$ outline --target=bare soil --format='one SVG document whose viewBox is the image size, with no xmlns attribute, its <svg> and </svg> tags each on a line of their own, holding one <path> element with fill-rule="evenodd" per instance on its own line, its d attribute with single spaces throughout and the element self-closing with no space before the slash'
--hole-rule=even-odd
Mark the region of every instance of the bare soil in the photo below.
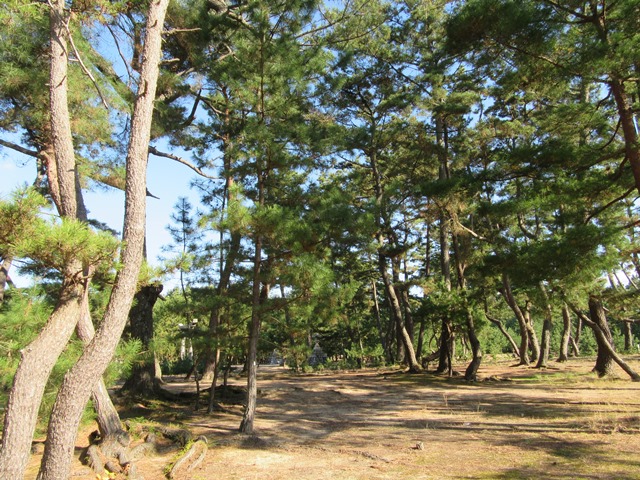
<svg viewBox="0 0 640 480">
<path fill-rule="evenodd" d="M 193 398 L 180 403 L 152 401 L 122 407 L 123 418 L 181 426 L 209 439 L 208 455 L 188 479 L 296 479 L 441 479 L 445 478 L 508 479 L 640 479 L 640 383 L 633 383 L 619 370 L 616 378 L 599 379 L 590 372 L 595 359 L 574 359 L 543 370 L 512 366 L 514 361 L 485 359 L 480 371 L 481 381 L 470 383 L 459 377 L 448 378 L 431 374 L 410 375 L 398 370 L 384 369 L 297 375 L 279 366 L 259 368 L 259 399 L 254 436 L 237 434 L 242 413 L 241 394 L 222 399 L 223 410 L 210 415 L 193 411 Z M 165 467 L 178 457 L 176 449 L 137 462 L 138 474 L 146 480 L 165 479 Z M 178 379 L 166 386 L 174 392 L 193 391 L 196 384 Z M 76 461 L 73 479 L 95 480 L 96 476 Z M 34 454 L 28 478 L 34 478 L 41 455 Z M 77 452 L 87 445 L 87 430 L 78 437 Z M 626 358 L 635 369 L 640 371 L 640 355 Z M 238 375 L 230 383 L 241 388 L 246 380 Z"/>
</svg>

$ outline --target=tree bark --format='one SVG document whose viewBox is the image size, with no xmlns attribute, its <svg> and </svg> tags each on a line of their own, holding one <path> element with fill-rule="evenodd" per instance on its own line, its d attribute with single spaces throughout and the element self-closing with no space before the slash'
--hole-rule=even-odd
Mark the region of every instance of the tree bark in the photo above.
<svg viewBox="0 0 640 480">
<path fill-rule="evenodd" d="M 97 422 L 102 439 L 113 437 L 122 432 L 122 427 L 119 415 L 112 402 L 103 379 L 101 377 L 97 384 L 92 391 L 92 398 L 97 417 Z M 77 336 L 85 345 L 89 343 L 95 334 L 95 329 L 90 316 L 88 290 L 87 290 L 82 301 L 81 312 L 76 329 Z"/>
<path fill-rule="evenodd" d="M 607 360 L 614 361 L 631 377 L 632 381 L 640 381 L 640 375 L 631 368 L 615 351 L 612 341 L 604 309 L 600 300 L 594 296 L 590 296 L 589 301 L 589 305 L 591 320 L 587 317 L 575 306 L 568 302 L 566 302 L 576 315 L 594 331 L 598 345 L 598 356 L 596 361 L 596 365 L 593 370 L 601 377 L 608 374 L 611 368 L 611 364 Z M 601 347 L 603 351 L 602 360 L 602 366 L 597 363 L 601 360 L 600 351 Z M 604 372 L 601 376 L 601 371 Z"/>
<path fill-rule="evenodd" d="M 467 310 L 467 316 L 466 320 L 467 326 L 467 333 L 471 346 L 473 357 L 465 372 L 465 379 L 468 381 L 477 381 L 477 373 L 482 361 L 482 352 L 480 342 L 477 336 L 472 312 Z"/>
<path fill-rule="evenodd" d="M 600 300 L 594 296 L 590 296 L 589 301 L 589 310 L 592 323 L 589 324 L 594 332 L 598 348 L 596 362 L 594 370 L 600 378 L 610 374 L 613 366 L 613 356 L 611 355 L 613 347 L 613 337 L 609 328 L 604 308 Z"/>
<path fill-rule="evenodd" d="M 547 368 L 550 350 L 552 327 L 552 309 L 545 286 L 541 281 L 540 288 L 545 302 L 544 313 L 544 318 L 542 336 L 542 341 L 540 347 L 540 351 L 537 363 L 535 368 Z"/>
<path fill-rule="evenodd" d="M 562 307 L 563 327 L 563 331 L 561 339 L 559 356 L 556 362 L 564 362 L 568 361 L 569 349 L 569 345 L 571 337 L 571 318 L 569 308 L 565 303 Z"/>
<path fill-rule="evenodd" d="M 255 243 L 252 296 L 252 312 L 249 333 L 248 352 L 246 365 L 247 373 L 247 394 L 246 405 L 242 420 L 239 429 L 241 433 L 249 434 L 253 433 L 255 414 L 257 403 L 257 353 L 261 322 L 261 300 L 260 302 L 261 291 L 262 237 L 258 234 Z"/>
<path fill-rule="evenodd" d="M 410 373 L 417 373 L 421 371 L 421 367 L 417 361 L 412 341 L 405 327 L 402 316 L 402 311 L 396 289 L 392 283 L 387 270 L 387 265 L 385 256 L 380 253 L 378 255 L 378 266 L 385 288 L 391 308 L 391 312 L 404 347 L 405 355 L 405 359 L 408 363 Z"/>
<path fill-rule="evenodd" d="M 640 149 L 638 135 L 634 120 L 633 108 L 625 88 L 624 82 L 616 75 L 612 75 L 609 84 L 610 88 L 615 100 L 625 141 L 625 156 L 631 166 L 636 188 L 640 194 Z"/>
<path fill-rule="evenodd" d="M 508 305 L 514 313 L 519 324 L 521 340 L 519 349 L 520 359 L 520 365 L 529 365 L 529 334 L 526 317 L 517 303 L 512 292 L 510 280 L 507 274 L 503 273 L 502 278 L 503 282 L 502 295 Z"/>
<path fill-rule="evenodd" d="M 169 0 L 159 0 L 150 4 L 147 22 L 143 61 L 132 121 L 126 169 L 125 210 L 121 264 L 103 320 L 93 339 L 86 348 L 78 361 L 65 376 L 54 405 L 48 430 L 47 441 L 38 478 L 42 480 L 56 480 L 68 478 L 76 435 L 82 412 L 92 391 L 112 357 L 125 325 L 135 292 L 139 272 L 143 257 L 145 226 L 146 188 L 146 172 L 151 123 L 161 55 L 162 29 Z"/>
<path fill-rule="evenodd" d="M 515 356 L 520 358 L 520 354 L 518 346 L 512 337 L 506 329 L 501 321 L 491 316 L 485 312 L 486 318 L 492 323 L 497 326 L 500 331 L 505 337 L 508 341 Z"/>
<path fill-rule="evenodd" d="M 624 346 L 624 350 L 628 353 L 633 350 L 633 334 L 631 326 L 632 326 L 632 322 L 627 321 L 623 321 Z"/>
<path fill-rule="evenodd" d="M 38 337 L 21 351 L 21 359 L 14 378 L 5 412 L 2 445 L 0 452 L 0 478 L 23 478 L 30 453 L 32 439 L 37 421 L 38 410 L 48 378 L 58 358 L 66 346 L 74 330 L 76 322 L 80 316 L 82 299 L 86 285 L 66 278 L 63 283 L 58 303 Z"/>
<path fill-rule="evenodd" d="M 16 372 L 5 413 L 4 429 L 0 451 L 0 478 L 22 478 L 30 451 L 31 442 L 37 420 L 37 414 L 49 375 L 72 334 L 81 313 L 81 304 L 89 282 L 88 278 L 83 278 L 83 266 L 77 261 L 71 260 L 65 267 L 60 298 L 46 325 L 35 340 L 22 351 L 20 363 Z M 50 63 L 49 82 L 51 143 L 43 153 L 47 166 L 52 197 L 61 216 L 75 220 L 78 209 L 76 168 L 67 102 L 67 26 L 68 18 L 63 0 L 51 0 L 50 5 Z"/>
<path fill-rule="evenodd" d="M 152 350 L 154 332 L 153 309 L 163 289 L 163 284 L 149 284 L 141 287 L 134 296 L 134 303 L 128 314 L 130 327 L 129 332 L 130 337 L 141 341 L 143 349 L 147 356 L 144 364 L 136 364 L 132 370 L 131 374 L 122 387 L 122 391 L 144 396 L 155 396 L 159 385 L 157 378 L 155 355 Z"/>
<path fill-rule="evenodd" d="M 3 303 L 6 286 L 9 280 L 9 270 L 11 266 L 12 262 L 12 258 L 8 257 L 2 259 L 2 263 L 0 266 L 0 305 Z"/>
</svg>

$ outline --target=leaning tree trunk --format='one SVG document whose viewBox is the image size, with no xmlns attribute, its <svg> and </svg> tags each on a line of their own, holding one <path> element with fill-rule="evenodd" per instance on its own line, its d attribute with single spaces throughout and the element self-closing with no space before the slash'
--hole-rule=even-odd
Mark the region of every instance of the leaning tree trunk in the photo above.
<svg viewBox="0 0 640 480">
<path fill-rule="evenodd" d="M 131 127 L 131 135 L 127 157 L 125 192 L 125 212 L 121 261 L 122 267 L 118 273 L 104 317 L 94 337 L 77 362 L 66 375 L 61 385 L 51 415 L 44 454 L 38 478 L 42 480 L 57 480 L 69 477 L 74 443 L 81 416 L 93 389 L 106 368 L 114 353 L 127 320 L 127 314 L 131 306 L 143 257 L 145 225 L 146 187 L 146 172 L 151 123 L 161 55 L 162 30 L 169 0 L 160 0 L 150 3 L 147 19 L 145 43 L 143 49 L 143 61 Z"/>
<path fill-rule="evenodd" d="M 38 337 L 21 351 L 21 358 L 13 382 L 5 412 L 2 445 L 0 452 L 0 479 L 23 478 L 23 473 L 28 461 L 39 408 L 48 378 L 58 358 L 66 346 L 74 330 L 76 322 L 80 315 L 82 299 L 86 285 L 78 283 L 74 280 L 64 279 L 58 303 Z"/>
<path fill-rule="evenodd" d="M 114 437 L 123 432 L 119 415 L 112 402 L 103 379 L 101 377 L 97 384 L 92 391 L 92 398 L 97 417 L 97 421 L 101 438 L 105 439 Z M 95 329 L 90 316 L 88 289 L 83 298 L 81 313 L 76 329 L 78 337 L 85 345 L 89 343 L 95 334 Z"/>
<path fill-rule="evenodd" d="M 520 365 L 529 365 L 530 360 L 528 351 L 529 349 L 529 331 L 525 315 L 517 303 L 512 292 L 510 280 L 507 274 L 503 273 L 502 278 L 503 282 L 502 295 L 508 305 L 516 316 L 520 329 L 520 334 L 521 340 L 519 349 L 520 357 Z"/>
<path fill-rule="evenodd" d="M 155 283 L 141 287 L 134 296 L 134 303 L 128 315 L 130 326 L 129 334 L 131 338 L 140 339 L 144 351 L 148 353 L 144 363 L 135 365 L 129 377 L 122 387 L 122 391 L 149 397 L 155 395 L 159 386 L 156 368 L 156 358 L 152 351 L 152 346 L 154 334 L 153 309 L 163 289 L 163 285 Z"/>
<path fill-rule="evenodd" d="M 521 356 L 520 355 L 518 346 L 513 338 L 504 326 L 501 320 L 495 318 L 491 316 L 485 312 L 486 318 L 492 323 L 497 326 L 500 331 L 510 344 L 513 354 L 517 357 Z"/>
<path fill-rule="evenodd" d="M 89 280 L 82 280 L 83 267 L 79 261 L 71 259 L 65 267 L 59 301 L 38 337 L 22 351 L 19 365 L 15 375 L 6 408 L 0 458 L 0 478 L 22 478 L 28 459 L 39 407 L 49 375 L 72 334 L 81 312 L 81 305 Z M 49 150 L 54 153 L 45 157 L 51 195 L 61 216 L 75 220 L 77 212 L 76 168 L 67 99 L 67 38 L 65 6 L 63 0 L 50 0 L 50 64 L 49 81 L 51 144 Z"/>
<path fill-rule="evenodd" d="M 607 359 L 614 361 L 631 377 L 632 381 L 640 381 L 640 375 L 636 372 L 615 352 L 604 309 L 600 300 L 595 297 L 591 296 L 589 300 L 589 304 L 591 319 L 587 317 L 574 305 L 568 302 L 567 303 L 576 315 L 593 330 L 598 346 L 598 355 L 596 365 L 593 370 L 601 376 L 606 375 L 611 370 L 611 364 L 607 365 Z M 598 363 L 601 357 L 600 352 L 601 348 L 603 353 L 602 357 L 603 361 L 602 369 L 605 373 L 600 375 L 599 367 Z"/>
<path fill-rule="evenodd" d="M 408 363 L 410 373 L 417 373 L 422 370 L 416 358 L 413 343 L 405 327 L 402 316 L 402 312 L 397 292 L 389 277 L 385 256 L 380 253 L 378 255 L 378 264 L 379 268 L 391 308 L 391 312 L 404 347 L 405 355 L 405 359 Z"/>
<path fill-rule="evenodd" d="M 589 310 L 592 324 L 590 324 L 595 334 L 597 345 L 597 356 L 595 365 L 593 371 L 597 373 L 599 377 L 603 377 L 611 373 L 613 364 L 613 357 L 610 352 L 613 348 L 613 337 L 609 328 L 604 308 L 601 301 L 594 296 L 590 296 L 589 301 Z"/>
</svg>

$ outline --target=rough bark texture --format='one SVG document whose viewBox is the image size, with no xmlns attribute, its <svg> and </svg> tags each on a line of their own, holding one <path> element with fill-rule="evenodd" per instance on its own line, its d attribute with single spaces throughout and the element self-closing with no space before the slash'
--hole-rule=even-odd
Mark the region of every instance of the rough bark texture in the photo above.
<svg viewBox="0 0 640 480">
<path fill-rule="evenodd" d="M 611 373 L 613 362 L 613 358 L 611 353 L 613 342 L 613 338 L 609 328 L 604 308 L 601 301 L 592 295 L 589 299 L 589 311 L 592 323 L 590 325 L 594 332 L 598 348 L 596 362 L 594 370 L 600 378 Z"/>
<path fill-rule="evenodd" d="M 0 479 L 22 478 L 30 453 L 31 443 L 37 420 L 37 416 L 40 404 L 48 378 L 52 369 L 72 334 L 81 311 L 81 304 L 85 285 L 65 281 L 57 304 L 46 325 L 35 340 L 22 350 L 20 363 L 14 378 L 5 413 L 2 446 L 0 452 Z"/>
<path fill-rule="evenodd" d="M 55 159 L 57 180 L 56 184 L 60 197 L 59 209 L 61 214 L 70 218 L 75 218 L 77 213 L 76 188 L 76 170 L 74 150 L 71 131 L 71 121 L 68 108 L 67 95 L 68 88 L 67 81 L 68 76 L 67 27 L 69 17 L 63 0 L 52 0 L 50 4 L 50 36 L 51 40 L 50 51 L 50 118 L 52 147 L 55 153 Z"/>
<path fill-rule="evenodd" d="M 76 433 L 82 412 L 94 387 L 111 359 L 123 330 L 136 288 L 138 274 L 142 263 L 145 225 L 146 189 L 146 171 L 151 122 L 161 54 L 161 36 L 168 0 L 159 0 L 151 3 L 148 15 L 143 61 L 131 128 L 131 135 L 127 158 L 125 214 L 123 234 L 122 269 L 118 275 L 102 322 L 94 337 L 76 364 L 67 374 L 61 386 L 53 409 L 49 426 L 46 445 L 39 475 L 40 480 L 56 480 L 68 478 Z"/>
<path fill-rule="evenodd" d="M 101 377 L 92 392 L 92 398 L 97 417 L 97 421 L 101 437 L 104 439 L 122 433 L 122 427 L 119 415 L 112 402 L 103 379 Z M 88 290 L 83 299 L 80 316 L 76 328 L 76 332 L 79 338 L 85 345 L 89 343 L 95 334 L 94 326 L 90 316 Z"/>
<path fill-rule="evenodd" d="M 246 405 L 242 420 L 239 429 L 241 433 L 251 434 L 253 430 L 257 400 L 257 353 L 261 322 L 260 301 L 261 285 L 262 239 L 259 235 L 255 242 L 254 262 L 252 296 L 252 311 L 251 320 L 249 328 L 249 338 L 247 359 L 246 363 L 247 377 L 247 394 Z"/>
<path fill-rule="evenodd" d="M 65 268 L 60 298 L 46 325 L 35 340 L 22 351 L 21 359 L 13 383 L 5 413 L 4 429 L 0 454 L 0 478 L 22 478 L 30 451 L 31 442 L 37 420 L 37 414 L 49 374 L 72 334 L 81 312 L 82 299 L 88 287 L 88 280 L 82 279 L 83 268 L 79 262 L 71 260 Z M 46 150 L 45 159 L 47 166 L 51 191 L 60 215 L 75 219 L 77 212 L 76 168 L 67 102 L 67 14 L 62 0 L 51 0 L 50 4 L 50 75 L 49 79 L 51 143 Z"/>
<path fill-rule="evenodd" d="M 134 296 L 134 303 L 129 313 L 129 322 L 130 326 L 129 333 L 130 337 L 140 340 L 143 347 L 143 351 L 150 352 L 152 348 L 152 342 L 154 334 L 153 315 L 153 309 L 163 289 L 162 284 L 152 284 L 141 287 Z M 143 364 L 138 364 L 134 367 L 130 376 L 122 387 L 122 391 L 144 396 L 154 396 L 158 385 L 156 378 L 156 364 L 154 354 L 149 354 Z"/>
</svg>

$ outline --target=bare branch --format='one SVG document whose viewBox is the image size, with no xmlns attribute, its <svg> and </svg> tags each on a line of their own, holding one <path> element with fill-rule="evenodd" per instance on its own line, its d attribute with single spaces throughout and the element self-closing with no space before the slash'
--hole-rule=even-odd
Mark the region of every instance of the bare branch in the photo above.
<svg viewBox="0 0 640 480">
<path fill-rule="evenodd" d="M 173 154 L 159 151 L 154 146 L 149 146 L 149 153 L 153 154 L 157 156 L 166 158 L 171 159 L 188 167 L 197 173 L 201 176 L 213 180 L 224 180 L 223 178 L 211 176 L 205 173 L 198 167 L 192 164 L 191 162 Z"/>
<path fill-rule="evenodd" d="M 17 144 L 0 139 L 0 145 L 11 149 L 26 155 L 33 157 L 39 157 L 39 152 L 32 150 L 30 150 Z"/>
<path fill-rule="evenodd" d="M 92 74 L 85 65 L 82 59 L 78 50 L 75 45 L 69 26 L 67 21 L 64 26 L 68 36 L 69 42 L 72 47 L 75 56 L 83 71 L 92 82 L 97 92 L 100 97 L 103 104 L 108 111 L 110 108 L 95 79 Z"/>
</svg>

